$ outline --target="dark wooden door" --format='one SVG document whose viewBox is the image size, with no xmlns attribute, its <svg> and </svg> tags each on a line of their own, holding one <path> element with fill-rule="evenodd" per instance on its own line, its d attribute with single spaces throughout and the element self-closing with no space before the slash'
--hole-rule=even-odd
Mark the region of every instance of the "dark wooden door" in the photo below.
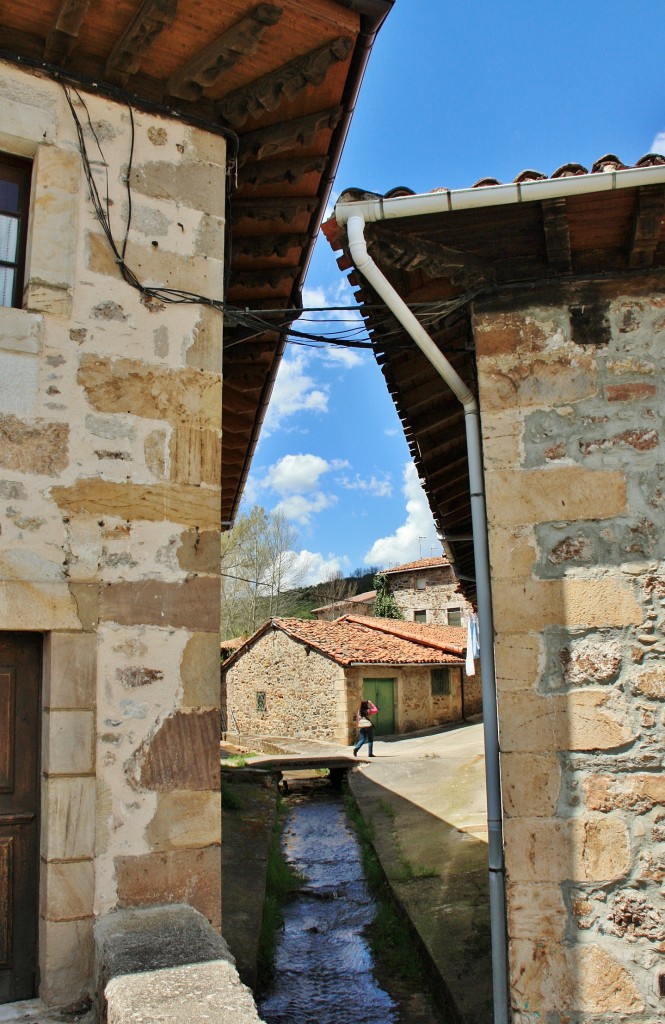
<svg viewBox="0 0 665 1024">
<path fill-rule="evenodd" d="M 39 869 L 40 694 L 42 637 L 36 634 L 0 633 L 0 1003 L 32 998 L 36 994 L 38 891 Z"/>
</svg>

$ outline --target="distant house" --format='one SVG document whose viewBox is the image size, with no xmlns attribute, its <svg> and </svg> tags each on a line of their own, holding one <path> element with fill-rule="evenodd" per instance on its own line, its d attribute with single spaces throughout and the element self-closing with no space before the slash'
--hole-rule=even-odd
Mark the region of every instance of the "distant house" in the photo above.
<svg viewBox="0 0 665 1024">
<path fill-rule="evenodd" d="M 388 587 L 406 620 L 421 623 L 455 626 L 466 626 L 472 608 L 459 590 L 457 577 L 446 556 L 424 558 L 384 570 Z"/>
<path fill-rule="evenodd" d="M 372 590 L 334 602 L 311 610 L 311 614 L 315 619 L 331 621 L 348 614 L 353 614 L 367 616 L 374 616 L 374 603 L 376 596 L 376 591 Z"/>
<path fill-rule="evenodd" d="M 372 699 L 379 709 L 376 724 L 378 735 L 408 732 L 459 720 L 478 710 L 479 685 L 473 676 L 469 685 L 464 672 L 465 630 L 446 627 L 433 628 L 394 620 L 355 616 L 346 616 L 333 622 L 290 618 L 269 620 L 227 659 L 222 670 L 222 690 L 227 718 L 240 735 L 309 738 L 344 744 L 351 743 L 357 734 L 352 718 L 362 698 Z M 465 693 L 466 685 L 472 686 L 471 709 Z"/>
</svg>

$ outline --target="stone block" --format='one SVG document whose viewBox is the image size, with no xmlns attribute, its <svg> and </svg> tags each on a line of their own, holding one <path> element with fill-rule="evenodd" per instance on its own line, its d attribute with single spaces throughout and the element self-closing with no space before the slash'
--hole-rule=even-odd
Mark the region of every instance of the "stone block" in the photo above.
<svg viewBox="0 0 665 1024">
<path fill-rule="evenodd" d="M 169 521 L 201 529 L 219 529 L 220 519 L 220 500 L 218 488 L 197 487 L 180 484 L 146 484 L 119 483 L 95 478 L 81 479 L 70 486 L 56 486 L 52 488 L 52 495 L 59 508 L 73 514 L 86 513 L 95 517 L 113 516 L 129 521 L 142 520 L 153 522 Z"/>
<path fill-rule="evenodd" d="M 492 360 L 480 359 L 478 365 L 478 382 L 481 407 L 486 417 L 489 412 L 514 408 L 524 410 L 533 407 L 551 407 L 553 394 L 559 406 L 577 402 L 596 396 L 598 389 L 598 371 L 594 360 L 587 356 L 576 356 L 572 359 L 569 353 L 564 351 L 553 358 L 542 358 L 531 361 L 520 361 L 512 365 L 495 365 Z"/>
<path fill-rule="evenodd" d="M 46 636 L 44 655 L 44 706 L 48 708 L 70 708 L 89 709 L 94 707 L 96 698 L 96 668 L 97 640 L 93 633 L 64 633 L 53 631 Z"/>
<path fill-rule="evenodd" d="M 510 882 L 542 882 L 556 884 L 566 881 L 603 883 L 618 880 L 628 872 L 632 863 L 629 831 L 624 821 L 616 816 L 580 819 L 508 818 L 505 823 L 505 846 L 507 871 Z"/>
<path fill-rule="evenodd" d="M 547 1020 L 550 1013 L 558 1013 L 562 1007 L 570 1006 L 572 998 L 573 980 L 565 954 L 564 946 L 560 941 L 544 942 L 516 938 L 510 940 L 509 949 L 510 993 L 511 1003 L 518 1020 L 534 1024 L 536 1020 Z M 531 1015 L 531 1008 L 536 1008 L 537 1019 Z M 524 1010 L 525 1016 L 518 1015 Z"/>
<path fill-rule="evenodd" d="M 66 584 L 62 583 L 33 583 L 17 580 L 0 580 L 0 620 L 6 630 L 23 630 L 29 622 L 31 629 L 47 631 L 54 630 L 76 630 L 81 628 L 77 606 Z"/>
<path fill-rule="evenodd" d="M 536 559 L 536 544 L 532 527 L 511 527 L 505 528 L 494 526 L 491 531 L 490 546 L 490 558 L 492 579 L 505 578 L 527 578 L 532 576 Z"/>
<path fill-rule="evenodd" d="M 204 430 L 194 427 L 174 427 L 171 435 L 170 456 L 171 479 L 180 483 L 197 485 L 201 483 L 216 485 L 221 485 L 221 438 L 218 432 L 210 430 Z"/>
<path fill-rule="evenodd" d="M 219 791 L 194 791 L 186 792 L 158 793 L 156 812 L 146 830 L 146 839 L 152 851 L 159 852 L 177 849 L 190 849 L 221 844 L 221 797 Z"/>
<path fill-rule="evenodd" d="M 0 141 L 2 148 L 25 157 L 33 157 L 40 144 L 52 145 L 55 141 L 57 122 L 52 98 L 47 98 L 36 89 L 32 95 L 15 99 L 4 94 L 3 89 L 2 103 L 0 103 Z"/>
<path fill-rule="evenodd" d="M 500 714 L 501 748 L 503 752 L 536 752 L 613 750 L 632 742 L 637 737 L 628 724 L 626 704 L 615 700 L 611 703 L 611 692 L 590 688 L 564 695 L 559 694 L 546 696 L 525 692 L 505 693 L 499 702 Z"/>
<path fill-rule="evenodd" d="M 225 175 L 221 174 L 218 166 L 197 161 L 183 161 L 178 164 L 168 161 L 154 161 L 141 164 L 135 168 L 132 177 L 132 186 L 137 192 L 162 200 L 189 207 L 194 210 L 204 210 L 213 216 L 224 217 L 225 208 Z"/>
<path fill-rule="evenodd" d="M 69 426 L 65 423 L 50 422 L 40 419 L 29 422 L 25 422 L 13 415 L 2 415 L 0 419 L 0 467 L 12 471 L 16 470 L 29 475 L 59 476 L 69 464 Z"/>
<path fill-rule="evenodd" d="M 99 621 L 99 585 L 95 583 L 70 582 L 69 590 L 77 611 L 81 629 L 85 631 L 92 631 L 96 629 Z"/>
<path fill-rule="evenodd" d="M 186 352 L 185 358 L 187 365 L 196 367 L 221 375 L 223 362 L 222 347 L 223 318 L 220 311 L 207 307 L 202 307 L 199 314 L 199 318 L 193 332 L 193 340 Z"/>
<path fill-rule="evenodd" d="M 541 816 L 550 817 L 555 814 L 561 783 L 561 767 L 555 754 L 543 755 L 532 753 L 503 753 L 501 757 L 502 792 L 505 815 L 509 817 L 530 817 Z"/>
<path fill-rule="evenodd" d="M 486 474 L 487 499 L 490 530 L 494 522 L 504 527 L 511 525 L 531 526 L 538 523 L 557 521 L 599 520 L 623 514 L 627 511 L 626 483 L 623 473 L 615 470 L 586 470 L 579 467 L 566 465 L 518 471 L 493 471 Z"/>
<path fill-rule="evenodd" d="M 0 307 L 0 349 L 7 351 L 22 352 L 37 355 L 41 352 L 44 326 L 44 317 L 38 314 L 30 313 L 26 310 L 7 307 Z"/>
<path fill-rule="evenodd" d="M 183 653 L 180 669 L 180 673 L 183 687 L 182 704 L 183 708 L 192 707 L 219 707 L 220 699 L 220 649 L 218 632 L 211 633 L 195 632 L 188 640 Z"/>
<path fill-rule="evenodd" d="M 650 664 L 641 671 L 635 673 L 631 679 L 631 686 L 632 690 L 635 695 L 642 696 L 650 699 L 665 700 L 665 666 L 657 664 Z"/>
<path fill-rule="evenodd" d="M 216 574 L 220 573 L 221 551 L 221 535 L 219 531 L 201 531 L 191 530 L 181 535 L 181 543 L 177 551 L 178 562 L 181 568 L 187 572 Z"/>
<path fill-rule="evenodd" d="M 147 468 L 157 480 L 162 480 L 166 479 L 167 437 L 166 432 L 161 430 L 155 430 L 146 435 L 144 442 L 144 457 Z"/>
<path fill-rule="evenodd" d="M 560 884 L 510 883 L 506 888 L 508 917 L 507 921 L 508 933 L 511 939 L 529 939 L 536 942 L 561 943 L 565 937 L 567 921 L 567 911 Z"/>
<path fill-rule="evenodd" d="M 651 398 L 656 395 L 657 389 L 655 385 L 647 382 L 631 382 L 629 383 L 610 385 L 606 385 L 605 392 L 608 402 L 617 402 L 638 401 L 647 398 Z"/>
<path fill-rule="evenodd" d="M 78 196 L 72 192 L 53 188 L 41 180 L 38 156 L 36 185 L 31 206 L 32 230 L 32 242 L 28 261 L 29 275 L 26 285 L 26 306 L 34 306 L 31 294 L 32 282 L 67 293 L 74 286 L 78 209 Z M 45 149 L 39 149 L 40 156 L 45 153 Z"/>
<path fill-rule="evenodd" d="M 213 846 L 202 849 L 178 850 L 134 856 L 117 856 L 115 862 L 118 893 L 118 905 L 123 908 L 151 905 L 162 903 L 188 903 L 205 916 L 215 929 L 221 928 L 221 846 Z"/>
<path fill-rule="evenodd" d="M 127 245 L 125 255 L 128 265 L 134 269 L 143 283 L 155 286 L 179 289 L 214 297 L 218 290 L 218 277 L 222 276 L 219 262 L 204 257 L 151 246 L 130 241 Z M 103 275 L 120 280 L 120 273 L 113 253 L 105 237 L 101 234 L 89 232 L 86 237 L 87 267 L 93 274 Z"/>
<path fill-rule="evenodd" d="M 221 427 L 221 379 L 219 375 L 188 367 L 175 370 L 127 358 L 111 359 L 91 354 L 84 354 L 80 363 L 77 380 L 91 406 L 99 412 L 132 415 L 173 424 L 219 431 Z"/>
<path fill-rule="evenodd" d="M 182 790 L 211 790 L 219 792 L 220 784 L 219 750 L 220 728 L 220 712 L 216 710 L 178 712 L 162 721 L 154 734 L 146 739 L 126 765 L 126 772 L 129 782 L 136 788 L 161 791 Z"/>
<path fill-rule="evenodd" d="M 6 351 L 0 348 L 0 379 L 3 385 L 0 391 L 0 413 L 5 416 L 12 414 L 21 417 L 29 417 L 36 411 L 39 387 L 39 357 L 30 353 Z"/>
<path fill-rule="evenodd" d="M 69 921 L 52 921 L 40 920 L 40 999 L 48 1005 L 63 1006 L 75 1004 L 90 995 L 93 971 L 94 951 L 92 917 L 83 920 Z"/>
<path fill-rule="evenodd" d="M 42 810 L 41 853 L 45 860 L 66 860 L 90 858 L 94 856 L 95 810 L 95 779 L 91 777 L 56 777 L 44 780 L 42 787 Z"/>
<path fill-rule="evenodd" d="M 617 960 L 605 949 L 595 945 L 584 945 L 571 948 L 568 952 L 571 976 L 575 978 L 570 1009 L 575 1011 L 597 1015 L 597 1019 L 608 1019 L 608 1014 L 618 1014 L 622 1020 L 626 1020 L 628 1014 L 635 1015 L 640 1014 L 646 1009 L 644 1001 L 628 968 Z"/>
<path fill-rule="evenodd" d="M 504 693 L 521 690 L 533 690 L 538 679 L 540 650 L 540 639 L 537 635 L 522 632 L 510 633 L 503 631 L 496 637 L 495 646 L 496 676 L 500 703 Z"/>
<path fill-rule="evenodd" d="M 69 862 L 57 862 L 43 863 L 43 882 L 40 893 L 42 918 L 51 921 L 70 921 L 93 917 L 94 883 L 94 864 L 92 860 L 80 860 Z"/>
<path fill-rule="evenodd" d="M 53 146 L 40 146 L 37 154 L 36 165 L 36 170 L 39 187 L 48 192 L 53 190 L 76 195 L 81 191 L 81 159 L 78 152 L 63 150 Z"/>
<path fill-rule="evenodd" d="M 48 775 L 84 775 L 94 772 L 95 726 L 94 712 L 87 710 L 53 710 L 43 714 L 43 739 L 42 770 Z"/>
<path fill-rule="evenodd" d="M 551 320 L 547 321 L 539 320 L 532 314 L 522 312 L 508 313 L 495 313 L 480 313 L 474 316 L 473 327 L 477 353 L 479 358 L 543 351 L 555 329 Z"/>
<path fill-rule="evenodd" d="M 219 628 L 220 604 L 220 576 L 201 576 L 174 583 L 151 580 L 113 583 L 102 587 L 100 605 L 100 621 L 115 622 L 121 625 L 154 625 L 164 627 L 184 628 L 193 631 L 211 632 Z"/>
<path fill-rule="evenodd" d="M 591 810 L 607 813 L 618 808 L 643 813 L 650 811 L 656 806 L 665 807 L 665 774 L 635 773 L 618 776 L 595 774 L 586 776 L 583 781 L 586 806 Z"/>
<path fill-rule="evenodd" d="M 539 631 L 549 626 L 564 626 L 570 629 L 637 625 L 642 622 L 643 612 L 636 600 L 632 587 L 613 577 L 590 579 L 568 577 L 555 580 L 519 580 L 515 581 L 497 580 L 493 585 L 495 623 L 499 634 L 505 631 L 509 633 Z"/>
</svg>

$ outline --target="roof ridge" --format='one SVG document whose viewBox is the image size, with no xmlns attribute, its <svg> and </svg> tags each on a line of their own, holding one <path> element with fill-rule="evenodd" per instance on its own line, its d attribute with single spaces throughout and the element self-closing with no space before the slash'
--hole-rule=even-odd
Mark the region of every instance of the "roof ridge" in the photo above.
<svg viewBox="0 0 665 1024">
<path fill-rule="evenodd" d="M 346 620 L 387 634 L 396 636 L 401 639 L 422 644 L 432 648 L 457 654 L 464 652 L 464 647 L 450 642 L 437 641 L 435 637 L 430 639 L 418 635 L 410 634 L 401 630 L 399 625 L 400 620 L 392 620 L 398 624 L 395 628 L 383 625 L 380 619 L 363 618 L 349 613 L 336 621 L 340 622 Z M 431 626 L 433 624 L 425 624 L 408 623 L 404 625 Z M 434 628 L 461 628 L 442 625 Z"/>
</svg>

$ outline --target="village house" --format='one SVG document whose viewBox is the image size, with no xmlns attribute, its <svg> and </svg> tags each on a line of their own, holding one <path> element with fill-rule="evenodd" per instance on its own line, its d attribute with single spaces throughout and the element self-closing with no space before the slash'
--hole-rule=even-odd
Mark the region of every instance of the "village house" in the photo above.
<svg viewBox="0 0 665 1024">
<path fill-rule="evenodd" d="M 374 613 L 374 604 L 376 596 L 376 591 L 372 590 L 336 601 L 311 610 L 311 614 L 315 619 L 331 621 L 348 614 L 354 614 L 371 617 Z"/>
<path fill-rule="evenodd" d="M 3 236 L 0 285 L 0 1003 L 39 997 L 49 1005 L 72 1005 L 92 993 L 96 927 L 123 909 L 187 903 L 220 930 L 221 819 L 219 765 L 220 535 L 234 520 L 290 326 L 301 304 L 302 285 L 375 35 L 390 8 L 389 0 L 288 0 L 200 5 L 192 0 L 71 0 L 33 5 L 7 0 L 1 13 L 3 59 L 0 77 L 0 220 Z"/>
<path fill-rule="evenodd" d="M 460 591 L 452 566 L 445 554 L 437 557 L 424 558 L 382 570 L 389 590 L 406 620 L 421 623 L 466 627 L 473 609 Z"/>
<path fill-rule="evenodd" d="M 379 710 L 375 720 L 376 735 L 403 733 L 464 719 L 465 711 L 465 631 L 449 627 L 420 627 L 396 620 L 348 615 L 332 622 L 290 618 L 269 620 L 224 662 L 222 692 L 228 713 L 229 729 L 241 736 L 315 739 L 346 745 L 357 739 L 357 729 L 353 719 L 362 699 L 371 699 Z M 466 713 L 475 714 L 479 709 L 479 688 L 471 682 L 474 692 L 467 695 L 466 701 L 474 704 Z"/>
<path fill-rule="evenodd" d="M 529 170 L 505 186 L 490 178 L 469 189 L 415 195 L 402 188 L 383 197 L 354 190 L 343 194 L 325 231 L 355 286 L 372 334 L 375 352 L 398 410 L 436 522 L 468 600 L 479 606 L 486 740 L 492 894 L 495 1022 L 651 1022 L 665 1013 L 665 900 L 661 883 L 665 874 L 663 730 L 665 578 L 665 430 L 665 157 L 651 154 L 630 167 L 608 154 L 589 170 L 569 163 L 550 176 Z M 435 303 L 440 317 L 427 335 L 405 304 Z M 384 346 L 376 303 L 387 302 L 397 322 Z M 500 747 L 492 720 L 495 677 Z"/>
</svg>

